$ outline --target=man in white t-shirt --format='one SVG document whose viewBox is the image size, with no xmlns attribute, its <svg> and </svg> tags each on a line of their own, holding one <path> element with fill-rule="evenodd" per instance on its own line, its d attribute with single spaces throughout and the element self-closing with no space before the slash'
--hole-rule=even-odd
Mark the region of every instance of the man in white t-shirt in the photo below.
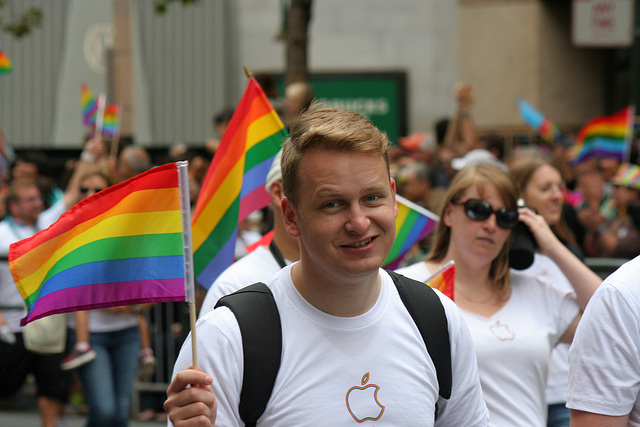
<svg viewBox="0 0 640 427">
<path fill-rule="evenodd" d="M 640 343 L 640 256 L 623 265 L 606 279 L 592 297 L 584 313 L 576 332 L 570 351 L 569 391 L 567 405 L 571 410 L 571 426 L 599 426 L 604 427 L 627 426 L 640 426 Z"/>
<path fill-rule="evenodd" d="M 44 354 L 32 351 L 25 346 L 23 335 L 24 328 L 20 326 L 20 319 L 25 316 L 24 302 L 10 271 L 7 258 L 11 244 L 34 235 L 40 230 L 46 228 L 52 224 L 79 199 L 78 177 L 80 172 L 86 169 L 86 161 L 80 160 L 63 197 L 46 210 L 41 192 L 35 181 L 15 180 L 10 184 L 6 200 L 7 215 L 0 223 L 0 257 L 4 258 L 0 263 L 0 329 L 3 333 L 0 337 L 0 376 L 2 383 L 0 398 L 10 396 L 18 391 L 30 373 L 34 375 L 38 391 L 38 408 L 44 425 L 53 425 L 64 413 L 64 406 L 68 399 L 72 378 L 71 374 L 60 369 L 60 364 L 64 355 L 60 353 Z"/>
<path fill-rule="evenodd" d="M 380 268 L 389 253 L 395 237 L 395 181 L 389 176 L 388 139 L 370 121 L 355 113 L 313 106 L 292 123 L 290 138 L 284 143 L 281 163 L 285 196 L 281 204 L 286 231 L 299 242 L 300 261 L 285 268 L 267 281 L 279 311 L 282 328 L 282 352 L 280 367 L 266 409 L 258 421 L 259 426 L 306 425 L 347 426 L 370 420 L 389 425 L 432 425 L 487 426 L 488 412 L 482 396 L 471 336 L 454 303 L 442 294 L 437 294 L 446 312 L 451 349 L 452 391 L 449 400 L 439 398 L 436 370 L 416 325 L 402 302 L 389 274 Z M 238 408 L 243 376 L 243 346 L 237 319 L 227 307 L 220 307 L 205 315 L 197 324 L 199 370 L 188 369 L 192 359 L 192 347 L 188 338 L 177 359 L 165 406 L 171 424 L 242 426 Z"/>
</svg>

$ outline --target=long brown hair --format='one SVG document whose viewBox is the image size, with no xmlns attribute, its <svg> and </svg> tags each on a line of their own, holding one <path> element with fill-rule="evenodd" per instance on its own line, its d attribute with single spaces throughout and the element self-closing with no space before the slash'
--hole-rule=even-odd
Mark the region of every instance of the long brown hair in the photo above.
<svg viewBox="0 0 640 427">
<path fill-rule="evenodd" d="M 470 187 L 475 187 L 482 196 L 487 185 L 494 185 L 508 209 L 516 209 L 518 193 L 514 182 L 502 169 L 490 164 L 469 165 L 457 173 L 443 198 L 440 214 L 442 218 L 448 205 L 457 203 Z M 509 290 L 509 249 L 511 241 L 511 235 L 498 255 L 492 262 L 489 273 L 489 277 L 496 286 L 499 294 L 503 297 L 507 297 Z M 434 236 L 434 243 L 431 251 L 425 260 L 438 262 L 444 259 L 449 249 L 451 234 L 451 228 L 441 220 L 436 225 Z"/>
<path fill-rule="evenodd" d="M 560 175 L 564 182 L 562 172 L 558 166 L 548 159 L 540 156 L 524 157 L 515 162 L 509 169 L 509 173 L 515 182 L 518 188 L 520 194 L 523 194 L 525 189 L 529 183 L 533 174 L 541 167 L 546 165 L 555 169 Z M 561 215 L 559 221 L 555 224 L 549 224 L 551 229 L 562 243 L 578 246 L 574 233 L 569 228 L 563 215 Z"/>
</svg>

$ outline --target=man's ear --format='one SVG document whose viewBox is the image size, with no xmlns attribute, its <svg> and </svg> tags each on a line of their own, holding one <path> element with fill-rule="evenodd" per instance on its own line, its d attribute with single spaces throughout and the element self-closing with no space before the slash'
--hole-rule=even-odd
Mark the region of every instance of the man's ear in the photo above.
<svg viewBox="0 0 640 427">
<path fill-rule="evenodd" d="M 283 214 L 284 223 L 287 231 L 292 237 L 300 237 L 300 232 L 298 224 L 298 217 L 295 209 L 293 205 L 289 199 L 285 196 L 283 196 L 281 202 L 281 207 Z"/>
<path fill-rule="evenodd" d="M 284 196 L 283 187 L 281 181 L 274 181 L 271 185 L 269 189 L 269 194 L 271 201 L 275 206 L 281 206 L 281 201 Z"/>
</svg>

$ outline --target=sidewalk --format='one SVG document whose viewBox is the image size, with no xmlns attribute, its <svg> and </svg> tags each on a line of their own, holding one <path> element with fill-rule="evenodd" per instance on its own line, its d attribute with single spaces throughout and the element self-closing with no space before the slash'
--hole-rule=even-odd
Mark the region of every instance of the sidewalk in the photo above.
<svg viewBox="0 0 640 427">
<path fill-rule="evenodd" d="M 30 377 L 21 390 L 13 397 L 6 399 L 0 399 L 0 427 L 41 427 L 41 422 L 37 407 L 34 386 Z M 66 424 L 59 425 L 59 427 L 84 427 L 86 423 L 86 415 L 79 414 L 70 404 L 66 409 L 67 413 L 65 420 Z M 153 427 L 166 426 L 166 421 L 140 421 L 132 418 L 129 422 L 129 427 Z"/>
<path fill-rule="evenodd" d="M 2 410 L 0 413 L 0 426 L 5 427 L 37 427 L 41 425 L 40 418 L 37 411 L 8 411 Z M 86 416 L 75 415 L 69 415 L 66 419 L 66 425 L 60 426 L 61 427 L 85 427 Z M 166 422 L 156 421 L 145 421 L 131 420 L 129 423 L 129 427 L 151 427 L 166 426 Z"/>
</svg>

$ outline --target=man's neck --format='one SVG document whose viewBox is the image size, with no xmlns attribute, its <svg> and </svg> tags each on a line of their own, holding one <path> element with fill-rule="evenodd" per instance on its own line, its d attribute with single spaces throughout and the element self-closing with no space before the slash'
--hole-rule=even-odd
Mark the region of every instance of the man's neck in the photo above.
<svg viewBox="0 0 640 427">
<path fill-rule="evenodd" d="M 285 260 L 294 262 L 299 260 L 299 248 L 297 239 L 292 238 L 286 231 L 276 227 L 274 230 L 273 241 L 276 245 Z"/>
<path fill-rule="evenodd" d="M 354 317 L 365 313 L 371 309 L 380 295 L 381 283 L 381 278 L 377 270 L 352 280 L 338 280 L 321 272 L 307 270 L 305 263 L 301 261 L 293 267 L 291 274 L 294 285 L 303 298 L 316 308 L 331 315 L 342 317 Z"/>
</svg>

